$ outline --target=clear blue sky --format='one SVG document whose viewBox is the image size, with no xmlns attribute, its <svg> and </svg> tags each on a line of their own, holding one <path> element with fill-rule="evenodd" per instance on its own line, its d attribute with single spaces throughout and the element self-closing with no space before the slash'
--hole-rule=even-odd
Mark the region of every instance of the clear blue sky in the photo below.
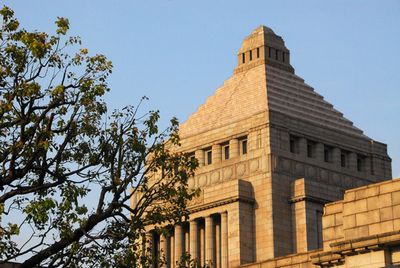
<svg viewBox="0 0 400 268">
<path fill-rule="evenodd" d="M 115 68 L 110 80 L 112 90 L 107 97 L 110 106 L 115 108 L 130 104 L 136 104 L 141 96 L 145 95 L 151 98 L 146 108 L 156 108 L 161 110 L 164 122 L 173 115 L 183 121 L 231 75 L 236 63 L 236 54 L 243 38 L 259 25 L 267 25 L 284 38 L 287 46 L 291 51 L 291 61 L 297 73 L 370 137 L 388 144 L 389 153 L 393 160 L 393 176 L 400 178 L 400 0 L 374 1 L 370 0 L 304 1 L 250 1 L 231 1 L 206 0 L 198 1 L 176 0 L 152 0 L 146 1 L 118 0 L 21 1 L 2 1 L 13 8 L 25 28 L 54 31 L 54 21 L 57 16 L 69 17 L 71 24 L 71 33 L 83 37 L 84 45 L 89 51 L 105 54 L 113 61 Z"/>
</svg>

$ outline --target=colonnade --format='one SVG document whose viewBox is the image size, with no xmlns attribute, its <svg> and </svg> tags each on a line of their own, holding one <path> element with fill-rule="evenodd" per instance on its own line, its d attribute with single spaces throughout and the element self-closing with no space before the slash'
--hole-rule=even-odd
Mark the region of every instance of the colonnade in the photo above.
<svg viewBox="0 0 400 268">
<path fill-rule="evenodd" d="M 228 268 L 228 216 L 227 212 L 223 212 L 206 216 L 207 217 L 196 218 L 182 224 L 173 226 L 170 230 L 159 235 L 151 231 L 146 234 L 146 240 L 152 244 L 147 247 L 151 251 L 152 261 L 152 267 L 178 268 L 178 263 L 190 260 L 194 262 L 200 267 L 206 266 L 218 268 Z M 158 264 L 160 259 L 164 259 L 165 263 L 162 265 Z M 181 257 L 186 255 L 186 259 Z"/>
</svg>

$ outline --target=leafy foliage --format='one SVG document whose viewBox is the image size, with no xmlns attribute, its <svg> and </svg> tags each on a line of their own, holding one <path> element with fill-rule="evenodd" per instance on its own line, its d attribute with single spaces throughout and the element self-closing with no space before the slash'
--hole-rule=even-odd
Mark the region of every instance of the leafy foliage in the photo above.
<svg viewBox="0 0 400 268">
<path fill-rule="evenodd" d="M 175 149 L 179 146 L 178 123 L 174 118 L 166 130 L 160 131 L 157 125 L 159 118 L 159 111 L 151 111 L 144 115 L 138 115 L 138 107 L 127 107 L 108 116 L 106 104 L 102 98 L 109 89 L 106 78 L 112 73 L 112 63 L 103 55 L 91 56 L 86 48 L 75 49 L 82 44 L 78 37 L 67 37 L 69 22 L 64 18 L 57 18 L 55 35 L 20 28 L 19 23 L 11 9 L 3 7 L 0 11 L 3 22 L 0 34 L 0 256 L 1 262 L 19 258 L 26 259 L 21 267 L 32 267 L 39 264 L 48 267 L 117 267 L 146 266 L 150 262 L 142 257 L 139 244 L 146 225 L 178 222 L 188 216 L 186 204 L 197 192 L 188 190 L 187 180 L 193 173 L 197 163 Z"/>
</svg>

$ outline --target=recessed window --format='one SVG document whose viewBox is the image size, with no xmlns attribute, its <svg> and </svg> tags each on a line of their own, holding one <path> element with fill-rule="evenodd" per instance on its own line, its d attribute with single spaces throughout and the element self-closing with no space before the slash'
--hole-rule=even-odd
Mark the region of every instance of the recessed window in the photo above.
<svg viewBox="0 0 400 268">
<path fill-rule="evenodd" d="M 307 157 L 311 158 L 315 158 L 316 154 L 316 143 L 313 141 L 307 140 Z"/>
<path fill-rule="evenodd" d="M 212 163 L 212 152 L 211 147 L 210 149 L 206 149 L 205 152 L 206 161 L 205 161 L 207 165 L 213 164 Z"/>
<path fill-rule="evenodd" d="M 245 63 L 245 53 L 242 53 L 242 63 Z"/>
<path fill-rule="evenodd" d="M 341 167 L 347 167 L 350 165 L 348 164 L 349 158 L 349 152 L 344 150 L 341 150 L 341 159 L 340 157 L 341 163 Z"/>
<path fill-rule="evenodd" d="M 290 141 L 289 147 L 290 145 L 290 152 L 292 153 L 299 154 L 299 148 L 300 138 L 296 136 L 292 135 L 290 135 L 290 139 L 289 143 Z"/>
<path fill-rule="evenodd" d="M 252 51 L 250 49 L 249 54 L 249 60 L 252 61 Z"/>
<path fill-rule="evenodd" d="M 223 156 L 225 160 L 229 159 L 230 158 L 229 155 L 229 145 L 227 145 L 223 147 L 223 152 L 224 156 Z"/>
<path fill-rule="evenodd" d="M 260 49 L 258 48 L 256 49 L 257 53 L 257 58 L 261 57 L 260 56 Z"/>
<path fill-rule="evenodd" d="M 357 171 L 365 171 L 366 159 L 366 157 L 361 155 L 357 155 Z"/>
<path fill-rule="evenodd" d="M 327 162 L 332 162 L 333 158 L 333 147 L 326 145 L 324 147 L 324 161 Z"/>
<path fill-rule="evenodd" d="M 270 47 L 268 47 L 268 57 L 271 58 L 272 58 L 272 48 Z"/>
<path fill-rule="evenodd" d="M 285 62 L 285 54 L 287 53 L 283 52 L 282 53 L 282 61 Z"/>
<path fill-rule="evenodd" d="M 278 56 L 279 51 L 278 50 L 274 51 L 276 52 L 275 54 L 275 58 L 277 61 L 279 57 Z"/>
<path fill-rule="evenodd" d="M 248 150 L 248 145 L 247 136 L 245 137 L 239 138 L 240 152 L 240 154 L 245 155 L 243 154 L 247 154 Z"/>
<path fill-rule="evenodd" d="M 187 153 L 187 157 L 191 160 L 194 160 L 195 158 L 195 153 L 193 152 L 189 153 Z"/>
</svg>

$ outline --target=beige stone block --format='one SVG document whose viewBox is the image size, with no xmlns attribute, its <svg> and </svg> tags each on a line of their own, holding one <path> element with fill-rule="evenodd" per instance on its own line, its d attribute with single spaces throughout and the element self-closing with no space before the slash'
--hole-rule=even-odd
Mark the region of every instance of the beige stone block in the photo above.
<svg viewBox="0 0 400 268">
<path fill-rule="evenodd" d="M 380 220 L 383 221 L 392 220 L 393 218 L 392 207 L 388 207 L 380 209 Z"/>
<path fill-rule="evenodd" d="M 381 227 L 380 223 L 377 223 L 369 225 L 369 234 L 371 235 L 375 235 L 381 233 Z"/>
<path fill-rule="evenodd" d="M 393 181 L 380 185 L 380 193 L 388 193 L 396 191 L 400 191 L 400 180 L 397 180 Z"/>
<path fill-rule="evenodd" d="M 342 225 L 343 223 L 343 217 L 342 213 L 337 213 L 339 214 L 335 214 L 335 225 Z"/>
<path fill-rule="evenodd" d="M 374 210 L 379 208 L 379 196 L 375 196 L 373 197 L 369 197 L 367 200 L 368 211 L 369 210 Z"/>
<path fill-rule="evenodd" d="M 356 198 L 356 196 L 355 191 L 346 191 L 344 197 L 344 201 L 346 202 L 350 201 L 354 201 Z"/>
<path fill-rule="evenodd" d="M 399 231 L 400 229 L 400 219 L 396 219 L 394 220 L 393 221 L 393 227 L 394 231 Z"/>
<path fill-rule="evenodd" d="M 362 227 L 357 227 L 357 236 L 359 237 L 368 236 L 369 234 L 369 230 L 368 226 L 360 226 Z"/>
<path fill-rule="evenodd" d="M 350 215 L 348 216 L 344 216 L 343 219 L 343 227 L 344 229 L 348 229 L 352 228 L 356 226 L 356 215 Z"/>
<path fill-rule="evenodd" d="M 359 226 L 365 225 L 369 224 L 368 212 L 365 212 L 361 213 L 357 213 L 356 216 L 356 225 Z"/>
<path fill-rule="evenodd" d="M 357 228 L 352 228 L 350 229 L 345 229 L 344 231 L 344 235 L 345 239 L 352 239 L 358 237 L 357 232 Z"/>
<path fill-rule="evenodd" d="M 376 223 L 381 221 L 380 211 L 378 209 L 376 210 L 368 211 L 368 223 Z"/>
<path fill-rule="evenodd" d="M 383 194 L 379 195 L 378 204 L 379 208 L 388 207 L 388 206 L 392 206 L 392 202 L 391 193 L 385 193 L 387 194 Z"/>
<path fill-rule="evenodd" d="M 323 236 L 324 240 L 331 240 L 335 238 L 335 228 L 333 227 L 329 228 L 327 228 L 323 230 Z"/>
<path fill-rule="evenodd" d="M 343 211 L 343 202 L 335 202 L 337 203 L 329 204 L 325 205 L 325 215 L 333 214 L 338 213 Z"/>
<path fill-rule="evenodd" d="M 393 206 L 393 218 L 397 219 L 400 218 L 400 205 L 395 205 L 397 206 Z"/>
<path fill-rule="evenodd" d="M 400 203 L 400 191 L 396 191 L 398 192 L 393 192 L 392 195 L 392 204 L 395 205 L 399 205 Z"/>
<path fill-rule="evenodd" d="M 377 186 L 370 186 L 365 189 L 365 197 L 368 197 L 375 196 L 379 195 L 379 187 Z"/>
<path fill-rule="evenodd" d="M 385 222 L 381 222 L 381 231 L 382 233 L 391 232 L 393 231 L 393 221 L 387 221 Z"/>
<path fill-rule="evenodd" d="M 365 199 L 360 199 L 362 200 L 358 200 L 354 202 L 354 206 L 353 209 L 354 213 L 364 212 L 368 210 L 367 207 L 367 200 Z"/>
<path fill-rule="evenodd" d="M 327 228 L 334 226 L 335 226 L 335 215 L 330 215 L 328 216 L 323 216 L 322 220 L 324 228 L 326 227 Z"/>
</svg>

